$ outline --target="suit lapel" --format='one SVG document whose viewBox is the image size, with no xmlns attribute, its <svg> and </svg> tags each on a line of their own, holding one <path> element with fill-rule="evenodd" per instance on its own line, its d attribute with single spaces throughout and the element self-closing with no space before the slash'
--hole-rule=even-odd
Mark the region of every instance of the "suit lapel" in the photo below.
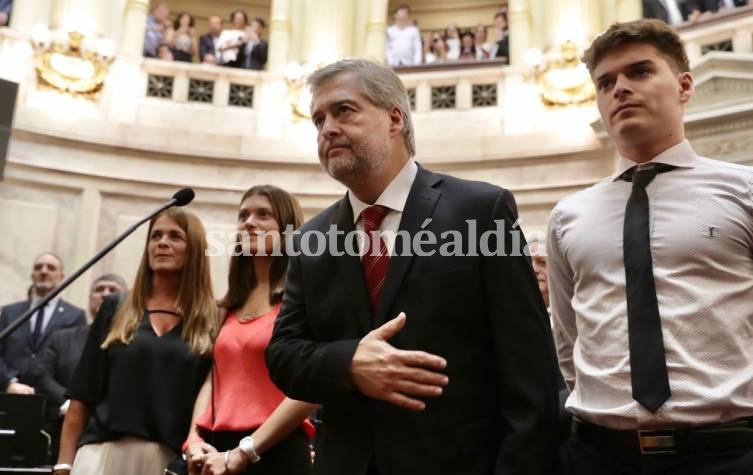
<svg viewBox="0 0 753 475">
<path fill-rule="evenodd" d="M 407 199 L 403 212 L 398 232 L 402 234 L 407 233 L 411 240 L 419 232 L 424 221 L 431 217 L 441 192 L 433 187 L 442 180 L 440 176 L 425 170 L 419 166 L 419 169 Z M 376 328 L 380 325 L 389 318 L 393 318 L 397 315 L 387 315 L 388 310 L 394 300 L 413 258 L 413 249 L 405 250 L 403 244 L 403 239 L 398 237 L 395 242 L 395 246 L 390 262 L 387 277 L 377 311 Z"/>
<path fill-rule="evenodd" d="M 373 323 L 367 291 L 363 276 L 360 257 L 347 254 L 345 244 L 347 235 L 355 230 L 353 219 L 353 212 L 347 195 L 340 203 L 331 216 L 330 224 L 335 225 L 338 231 L 344 231 L 337 235 L 337 245 L 336 249 L 340 252 L 346 252 L 342 256 L 334 257 L 340 272 L 342 288 L 346 290 L 345 294 L 351 301 L 350 308 L 355 309 L 361 333 L 365 333 L 373 329 Z"/>
</svg>

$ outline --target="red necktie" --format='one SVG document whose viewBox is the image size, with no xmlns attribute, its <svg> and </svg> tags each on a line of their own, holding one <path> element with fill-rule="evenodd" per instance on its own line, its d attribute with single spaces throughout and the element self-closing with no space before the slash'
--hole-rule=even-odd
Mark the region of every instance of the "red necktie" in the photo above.
<svg viewBox="0 0 753 475">
<path fill-rule="evenodd" d="M 361 217 L 366 235 L 363 244 L 364 254 L 362 258 L 362 264 L 365 281 L 374 314 L 376 312 L 389 265 L 390 257 L 384 240 L 380 235 L 378 249 L 372 243 L 372 231 L 378 231 L 381 223 L 390 209 L 379 205 L 374 205 L 364 209 L 361 213 Z"/>
</svg>

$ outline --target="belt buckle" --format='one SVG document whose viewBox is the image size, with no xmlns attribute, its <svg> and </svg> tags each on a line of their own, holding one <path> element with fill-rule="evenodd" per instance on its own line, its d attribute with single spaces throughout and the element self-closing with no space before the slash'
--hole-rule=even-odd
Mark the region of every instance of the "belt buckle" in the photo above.
<svg viewBox="0 0 753 475">
<path fill-rule="evenodd" d="M 678 454 L 676 447 L 675 440 L 672 430 L 637 430 L 637 437 L 641 455 L 668 454 Z"/>
</svg>

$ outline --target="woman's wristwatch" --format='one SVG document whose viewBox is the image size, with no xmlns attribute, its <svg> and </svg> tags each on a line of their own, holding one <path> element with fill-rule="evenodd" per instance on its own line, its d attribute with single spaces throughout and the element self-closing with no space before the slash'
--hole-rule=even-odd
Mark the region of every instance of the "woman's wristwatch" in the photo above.
<svg viewBox="0 0 753 475">
<path fill-rule="evenodd" d="M 249 460 L 251 464 L 257 463 L 261 457 L 257 453 L 255 449 L 255 445 L 254 440 L 251 436 L 245 436 L 239 443 L 239 447 L 241 451 Z"/>
</svg>

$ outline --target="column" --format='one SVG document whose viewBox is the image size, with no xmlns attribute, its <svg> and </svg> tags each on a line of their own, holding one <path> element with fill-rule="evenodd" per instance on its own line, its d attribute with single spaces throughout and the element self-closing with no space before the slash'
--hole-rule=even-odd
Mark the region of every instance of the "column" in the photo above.
<svg viewBox="0 0 753 475">
<path fill-rule="evenodd" d="M 642 18 L 643 14 L 641 0 L 617 0 L 616 18 L 614 20 L 618 22 L 623 22 L 636 20 Z M 605 25 L 606 28 L 609 25 Z"/>
<path fill-rule="evenodd" d="M 306 20 L 303 26 L 304 31 L 303 40 L 303 61 L 312 61 L 316 63 L 328 63 L 352 54 L 353 50 L 353 32 L 354 2 L 347 0 L 304 0 Z"/>
<path fill-rule="evenodd" d="M 102 9 L 106 7 L 106 2 L 101 2 L 97 0 L 55 0 L 53 5 L 51 26 L 54 28 L 59 28 L 65 31 L 77 31 L 87 36 L 104 33 L 101 23 L 103 15 L 101 13 Z"/>
<path fill-rule="evenodd" d="M 81 195 L 81 202 L 78 215 L 79 219 L 76 232 L 75 246 L 73 250 L 73 257 L 70 270 L 78 268 L 97 252 L 97 238 L 99 234 L 99 221 L 102 204 L 102 196 L 97 189 L 85 188 Z M 84 274 L 72 284 L 68 291 L 68 295 L 72 301 L 81 304 L 84 308 L 88 308 L 88 299 L 91 283 L 94 279 L 90 270 Z"/>
<path fill-rule="evenodd" d="M 32 26 L 38 23 L 49 25 L 50 22 L 53 0 L 18 0 L 14 2 L 10 22 L 10 27 L 17 31 L 27 34 L 31 33 Z"/>
<path fill-rule="evenodd" d="M 120 49 L 123 55 L 132 58 L 141 58 L 143 55 L 144 38 L 146 29 L 146 22 L 148 14 L 148 0 L 127 0 L 124 17 L 121 47 Z"/>
<path fill-rule="evenodd" d="M 385 57 L 387 18 L 387 12 L 388 4 L 387 0 L 370 0 L 368 4 L 368 13 L 366 21 L 366 28 L 365 43 L 363 51 L 363 56 L 367 58 L 383 62 Z"/>
<path fill-rule="evenodd" d="M 579 45 L 582 44 L 591 33 L 591 22 L 589 21 L 588 0 L 560 0 L 552 5 L 551 10 L 554 20 L 554 28 L 552 38 L 556 47 L 568 41 L 572 41 Z"/>
<path fill-rule="evenodd" d="M 531 46 L 531 18 L 528 0 L 510 0 L 508 4 L 508 17 L 510 40 L 510 65 L 522 65 L 525 51 Z"/>
<path fill-rule="evenodd" d="M 269 54 L 268 58 L 267 69 L 272 72 L 282 72 L 289 61 L 289 54 L 291 39 L 291 21 L 290 17 L 291 7 L 291 0 L 273 0 L 271 7 L 271 17 L 269 31 Z"/>
</svg>

